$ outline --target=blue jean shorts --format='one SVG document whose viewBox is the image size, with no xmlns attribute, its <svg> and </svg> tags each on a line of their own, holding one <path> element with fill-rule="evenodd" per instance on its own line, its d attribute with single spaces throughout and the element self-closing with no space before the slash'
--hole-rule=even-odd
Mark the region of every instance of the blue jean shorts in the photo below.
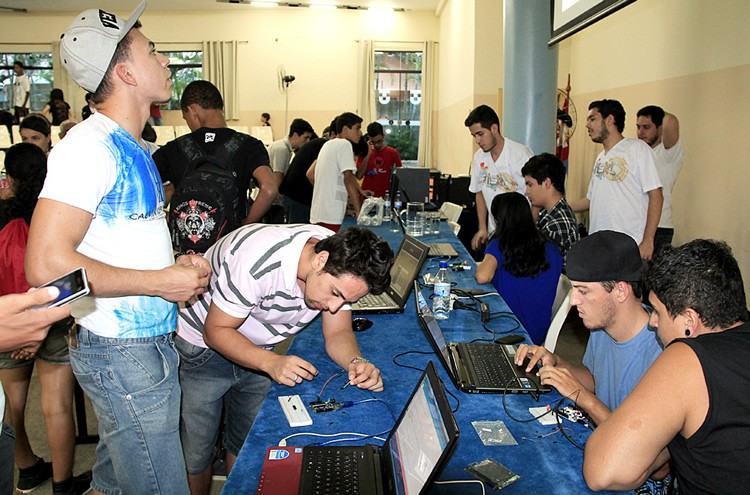
<svg viewBox="0 0 750 495">
<path fill-rule="evenodd" d="M 100 440 L 96 449 L 96 461 L 93 468 L 92 488 L 108 495 L 133 494 L 166 494 L 183 495 L 189 492 L 179 432 L 180 389 L 178 379 L 178 357 L 170 334 L 155 337 L 126 339 L 107 338 L 98 336 L 81 327 L 70 339 L 70 361 L 74 374 L 90 400 L 97 416 Z"/>
<path fill-rule="evenodd" d="M 175 344 L 180 356 L 180 382 L 183 390 L 181 432 L 184 455 L 188 473 L 199 474 L 211 465 L 222 419 L 222 407 L 224 407 L 224 445 L 228 452 L 236 456 L 240 450 L 271 385 L 271 379 L 265 374 L 236 365 L 211 349 L 195 346 L 176 335 Z"/>
</svg>

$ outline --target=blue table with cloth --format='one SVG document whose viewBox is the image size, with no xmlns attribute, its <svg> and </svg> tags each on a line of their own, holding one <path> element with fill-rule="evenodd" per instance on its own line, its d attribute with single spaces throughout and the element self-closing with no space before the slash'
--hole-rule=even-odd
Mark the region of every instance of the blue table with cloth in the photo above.
<svg viewBox="0 0 750 495">
<path fill-rule="evenodd" d="M 223 489 L 224 494 L 255 493 L 266 449 L 288 436 L 286 445 L 301 446 L 337 441 L 332 445 L 383 444 L 382 440 L 351 435 L 331 436 L 292 435 L 311 432 L 322 435 L 344 432 L 352 432 L 386 438 L 420 376 L 420 371 L 394 364 L 394 355 L 409 351 L 417 351 L 430 354 L 407 354 L 396 358 L 399 364 L 425 369 L 429 359 L 433 361 L 449 395 L 461 433 L 454 452 L 437 476 L 436 480 L 467 480 L 475 478 L 463 469 L 471 463 L 490 458 L 502 463 L 520 476 L 520 480 L 503 489 L 503 493 L 514 494 L 548 493 L 561 494 L 590 493 L 582 477 L 583 452 L 568 441 L 555 426 L 544 426 L 532 419 L 529 408 L 555 404 L 561 397 L 555 392 L 542 394 L 537 402 L 531 395 L 466 394 L 456 389 L 420 328 L 413 293 L 403 313 L 367 315 L 374 323 L 373 327 L 356 335 L 362 355 L 381 369 L 385 390 L 377 394 L 352 387 L 342 388 L 348 377 L 325 353 L 320 316 L 296 337 L 288 352 L 312 362 L 320 372 L 316 378 L 292 388 L 276 384 L 272 386 Z M 277 400 L 277 396 L 299 394 L 306 404 L 316 399 L 358 403 L 352 406 L 325 413 L 316 413 L 308 406 L 313 422 L 312 426 L 293 428 L 289 426 Z M 493 338 L 480 322 L 480 314 L 476 311 L 453 309 L 449 318 L 439 322 L 448 340 L 457 342 Z M 485 325 L 499 337 L 512 333 L 527 334 L 500 296 L 482 297 L 496 316 Z M 502 420 L 518 445 L 484 446 L 471 421 L 491 421 Z M 423 242 L 450 242 L 456 249 L 462 259 L 471 259 L 464 247 L 443 221 L 438 235 L 420 237 Z M 481 288 L 495 292 L 491 285 L 478 285 L 474 280 L 474 263 L 470 262 L 471 270 L 449 272 L 456 287 Z M 428 491 L 435 494 L 459 493 L 464 494 L 481 493 L 480 486 L 473 484 L 434 484 Z M 394 232 L 386 224 L 371 229 L 390 244 L 395 254 L 403 237 L 401 231 Z M 563 419 L 565 431 L 580 447 L 591 431 Z M 420 274 L 437 272 L 437 258 L 428 258 Z M 425 299 L 431 296 L 431 289 L 421 289 Z M 510 417 L 532 421 L 517 422 Z"/>
</svg>

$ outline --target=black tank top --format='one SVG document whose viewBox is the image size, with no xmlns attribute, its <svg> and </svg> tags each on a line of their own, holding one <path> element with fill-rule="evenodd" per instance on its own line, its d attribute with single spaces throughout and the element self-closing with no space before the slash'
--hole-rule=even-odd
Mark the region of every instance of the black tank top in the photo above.
<svg viewBox="0 0 750 495">
<path fill-rule="evenodd" d="M 719 333 L 702 335 L 692 339 L 679 339 L 675 341 L 689 345 L 700 361 L 708 388 L 709 406 L 705 421 L 695 433 L 688 439 L 678 434 L 670 443 L 668 447 L 672 460 L 672 467 L 677 477 L 682 494 L 750 494 L 750 323 L 745 323 L 739 327 Z"/>
</svg>

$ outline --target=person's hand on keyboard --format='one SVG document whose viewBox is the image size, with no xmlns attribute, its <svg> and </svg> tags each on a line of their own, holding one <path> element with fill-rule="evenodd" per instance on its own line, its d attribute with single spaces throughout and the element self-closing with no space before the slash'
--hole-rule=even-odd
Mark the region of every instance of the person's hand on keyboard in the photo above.
<svg viewBox="0 0 750 495">
<path fill-rule="evenodd" d="M 518 347 L 515 356 L 515 364 L 519 366 L 523 365 L 524 360 L 528 359 L 528 363 L 526 367 L 526 372 L 531 372 L 540 362 L 542 366 L 557 366 L 558 362 L 557 356 L 541 346 L 523 344 Z"/>
</svg>

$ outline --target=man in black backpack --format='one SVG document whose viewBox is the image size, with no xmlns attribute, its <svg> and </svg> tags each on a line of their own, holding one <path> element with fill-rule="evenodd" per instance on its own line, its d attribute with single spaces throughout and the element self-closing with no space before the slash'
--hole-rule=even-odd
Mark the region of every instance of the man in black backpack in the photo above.
<svg viewBox="0 0 750 495">
<path fill-rule="evenodd" d="M 242 225 L 260 221 L 277 195 L 278 190 L 266 149 L 260 141 L 250 136 L 227 128 L 223 110 L 223 99 L 217 88 L 208 81 L 199 80 L 189 83 L 181 97 L 182 115 L 192 132 L 168 143 L 157 151 L 153 157 L 165 185 L 166 201 L 171 204 L 169 223 L 174 245 L 178 251 L 202 253 L 220 237 Z M 248 194 L 253 178 L 260 189 L 257 199 L 250 204 Z"/>
</svg>

